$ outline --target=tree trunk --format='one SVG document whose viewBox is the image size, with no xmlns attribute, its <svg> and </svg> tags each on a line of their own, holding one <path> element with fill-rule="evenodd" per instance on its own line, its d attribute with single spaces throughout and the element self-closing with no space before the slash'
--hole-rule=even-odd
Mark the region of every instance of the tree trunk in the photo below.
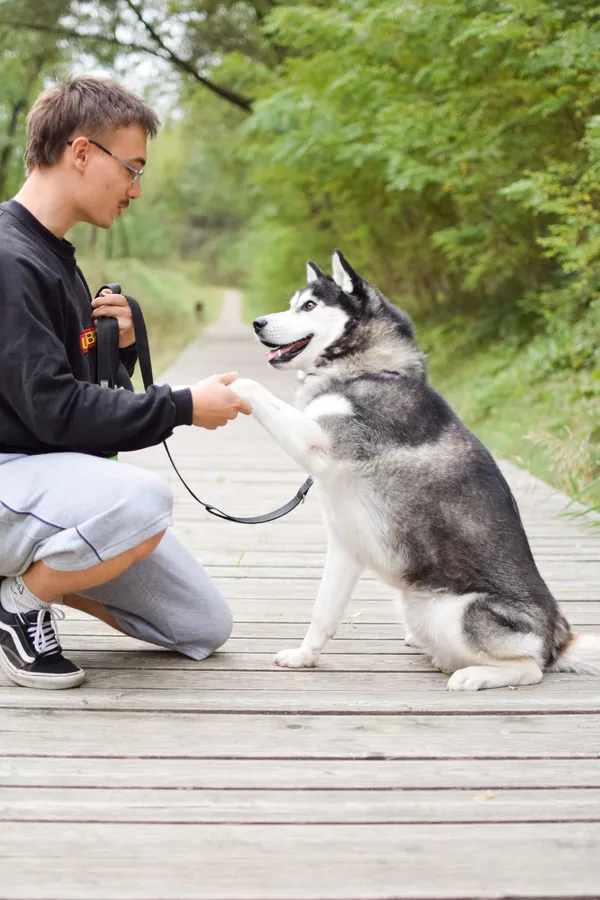
<svg viewBox="0 0 600 900">
<path fill-rule="evenodd" d="M 8 179 L 8 173 L 11 159 L 14 148 L 13 144 L 13 140 L 18 124 L 21 113 L 26 109 L 28 97 L 23 95 L 12 107 L 11 113 L 6 135 L 6 142 L 0 154 L 0 198 L 4 198 Z"/>
</svg>

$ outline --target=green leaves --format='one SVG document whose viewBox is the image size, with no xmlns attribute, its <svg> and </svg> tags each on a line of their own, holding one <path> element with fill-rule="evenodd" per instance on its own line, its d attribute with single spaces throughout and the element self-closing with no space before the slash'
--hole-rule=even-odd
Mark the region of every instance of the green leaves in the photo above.
<svg viewBox="0 0 600 900">
<path fill-rule="evenodd" d="M 421 315 L 438 309 L 471 310 L 490 306 L 530 317 L 531 301 L 519 302 L 533 291 L 549 309 L 589 302 L 598 252 L 596 165 L 600 140 L 593 115 L 600 86 L 600 15 L 587 3 L 562 0 L 514 0 L 500 4 L 487 0 L 424 0 L 418 4 L 399 4 L 390 0 L 347 0 L 333 3 L 301 2 L 278 4 L 267 21 L 266 35 L 288 50 L 246 127 L 244 157 L 253 174 L 259 202 L 249 224 L 250 233 L 291 229 L 311 246 L 327 243 L 344 246 L 369 277 Z M 257 280 L 276 269 L 257 257 L 250 278 Z M 287 280 L 260 284 L 277 298 L 284 297 Z"/>
</svg>

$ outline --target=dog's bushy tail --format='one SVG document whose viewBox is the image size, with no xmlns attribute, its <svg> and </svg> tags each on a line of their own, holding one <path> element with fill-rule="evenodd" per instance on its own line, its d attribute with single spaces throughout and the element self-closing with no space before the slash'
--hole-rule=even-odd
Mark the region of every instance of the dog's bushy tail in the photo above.
<svg viewBox="0 0 600 900">
<path fill-rule="evenodd" d="M 573 635 L 573 637 L 551 667 L 551 671 L 560 672 L 569 672 L 584 675 L 600 675 L 600 634 Z"/>
</svg>

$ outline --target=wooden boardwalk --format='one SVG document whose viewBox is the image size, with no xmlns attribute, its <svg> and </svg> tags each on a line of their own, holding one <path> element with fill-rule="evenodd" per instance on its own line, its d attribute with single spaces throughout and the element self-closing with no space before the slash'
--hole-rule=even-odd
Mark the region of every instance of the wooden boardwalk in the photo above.
<svg viewBox="0 0 600 900">
<path fill-rule="evenodd" d="M 370 900 L 374 898 L 580 898 L 600 895 L 600 679 L 551 674 L 537 687 L 448 694 L 445 679 L 418 652 L 405 648 L 386 586 L 367 576 L 361 580 L 345 622 L 315 671 L 279 670 L 271 663 L 275 651 L 298 643 L 306 629 L 324 558 L 324 535 L 316 493 L 286 519 L 263 526 L 238 526 L 209 517 L 179 487 L 161 447 L 126 457 L 163 474 L 176 493 L 176 530 L 205 564 L 234 608 L 235 631 L 224 650 L 200 664 L 147 646 L 73 612 L 61 628 L 65 648 L 89 673 L 82 688 L 58 693 L 27 691 L 0 680 L 0 900 L 246 900 Z M 304 476 L 252 420 L 242 418 L 215 433 L 181 428 L 170 447 L 195 490 L 208 501 L 238 515 L 270 511 L 293 495 Z M 540 569 L 579 631 L 600 630 L 600 537 L 556 516 L 565 500 L 526 474 L 506 465 Z M 248 328 L 239 325 L 236 295 L 231 291 L 221 321 L 184 352 L 165 380 L 183 384 L 232 367 L 265 383 L 281 396 L 292 397 L 292 380 L 270 371 Z"/>
</svg>

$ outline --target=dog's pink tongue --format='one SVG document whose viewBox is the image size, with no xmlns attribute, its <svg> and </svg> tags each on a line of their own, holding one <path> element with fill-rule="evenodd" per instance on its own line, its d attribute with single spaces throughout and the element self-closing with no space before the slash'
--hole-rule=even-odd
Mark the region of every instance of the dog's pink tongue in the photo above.
<svg viewBox="0 0 600 900">
<path fill-rule="evenodd" d="M 276 349 L 268 351 L 266 355 L 267 360 L 270 361 L 274 359 L 281 354 L 305 345 L 308 343 L 308 339 L 303 339 L 287 345 L 282 346 Z"/>
</svg>

